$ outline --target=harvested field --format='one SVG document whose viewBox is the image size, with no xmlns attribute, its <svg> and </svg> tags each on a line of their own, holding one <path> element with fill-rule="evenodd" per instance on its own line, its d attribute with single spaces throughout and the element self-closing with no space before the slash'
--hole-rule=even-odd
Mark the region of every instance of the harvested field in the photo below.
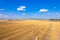
<svg viewBox="0 0 60 40">
<path fill-rule="evenodd" d="M 42 20 L 23 20 L 19 21 L 15 20 L 17 21 L 11 20 L 12 21 L 6 20 L 0 20 L 0 40 L 60 40 L 60 21 L 56 21 Z"/>
</svg>

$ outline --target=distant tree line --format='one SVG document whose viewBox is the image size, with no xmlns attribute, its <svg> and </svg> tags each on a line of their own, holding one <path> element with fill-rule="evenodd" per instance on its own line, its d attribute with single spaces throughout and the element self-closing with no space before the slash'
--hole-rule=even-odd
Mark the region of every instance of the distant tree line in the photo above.
<svg viewBox="0 0 60 40">
<path fill-rule="evenodd" d="M 55 21 L 60 21 L 60 19 L 50 19 L 48 20 Z"/>
</svg>

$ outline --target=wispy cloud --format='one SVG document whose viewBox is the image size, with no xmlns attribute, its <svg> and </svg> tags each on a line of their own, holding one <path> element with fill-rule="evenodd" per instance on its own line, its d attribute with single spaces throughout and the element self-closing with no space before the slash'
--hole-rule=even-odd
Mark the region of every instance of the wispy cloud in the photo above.
<svg viewBox="0 0 60 40">
<path fill-rule="evenodd" d="M 48 9 L 40 9 L 39 12 L 48 12 Z"/>
<path fill-rule="evenodd" d="M 16 9 L 19 11 L 25 11 L 26 6 L 20 6 Z"/>
<path fill-rule="evenodd" d="M 0 18 L 4 18 L 4 19 L 8 17 L 8 16 L 0 13 Z"/>
<path fill-rule="evenodd" d="M 0 9 L 0 11 L 6 10 L 4 9 Z"/>
<path fill-rule="evenodd" d="M 14 14 L 12 17 L 12 15 L 0 14 L 0 19 L 14 19 L 15 18 Z"/>
<path fill-rule="evenodd" d="M 1 13 L 0 16 L 2 15 Z"/>
<path fill-rule="evenodd" d="M 26 13 L 22 13 L 23 16 L 27 14 Z"/>
</svg>

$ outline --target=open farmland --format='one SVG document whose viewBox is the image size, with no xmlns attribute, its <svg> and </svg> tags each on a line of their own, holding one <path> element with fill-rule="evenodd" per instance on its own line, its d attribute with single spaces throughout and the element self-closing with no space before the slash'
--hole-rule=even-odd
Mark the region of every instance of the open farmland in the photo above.
<svg viewBox="0 0 60 40">
<path fill-rule="evenodd" d="M 19 21 L 14 20 L 8 21 L 10 20 L 0 20 L 0 40 L 60 40 L 60 21 L 56 21 L 42 20 L 19 20 L 21 21 L 17 20 Z"/>
</svg>

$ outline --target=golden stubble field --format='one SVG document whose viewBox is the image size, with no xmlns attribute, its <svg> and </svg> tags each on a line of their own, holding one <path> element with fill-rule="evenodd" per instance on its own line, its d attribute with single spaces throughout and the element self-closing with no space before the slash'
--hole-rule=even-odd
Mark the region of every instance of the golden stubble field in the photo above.
<svg viewBox="0 0 60 40">
<path fill-rule="evenodd" d="M 21 21 L 17 20 L 10 20 L 12 21 L 6 20 L 0 20 L 0 40 L 60 40 L 60 21 L 56 21 L 42 20 L 19 20 Z"/>
</svg>

